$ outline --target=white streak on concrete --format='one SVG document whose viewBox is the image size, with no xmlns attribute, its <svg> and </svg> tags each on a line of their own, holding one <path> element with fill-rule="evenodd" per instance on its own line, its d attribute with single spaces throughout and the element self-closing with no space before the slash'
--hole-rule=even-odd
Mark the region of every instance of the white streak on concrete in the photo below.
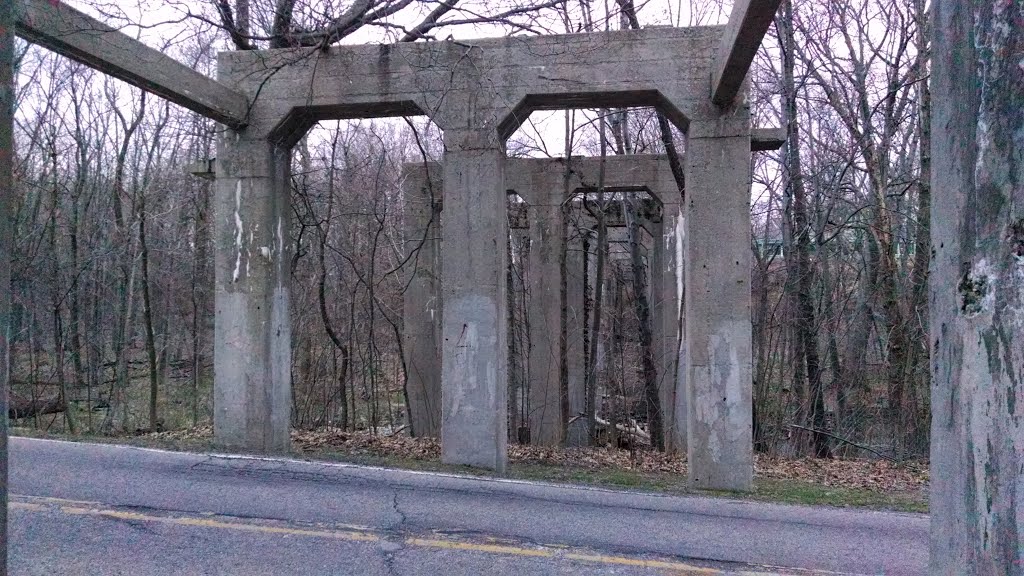
<svg viewBox="0 0 1024 576">
<path fill-rule="evenodd" d="M 242 183 L 239 179 L 236 184 L 236 205 L 235 214 L 236 236 L 236 262 L 233 274 L 233 281 L 236 282 L 239 280 L 241 268 L 243 233 L 243 222 L 240 214 L 241 206 L 241 201 Z"/>
</svg>

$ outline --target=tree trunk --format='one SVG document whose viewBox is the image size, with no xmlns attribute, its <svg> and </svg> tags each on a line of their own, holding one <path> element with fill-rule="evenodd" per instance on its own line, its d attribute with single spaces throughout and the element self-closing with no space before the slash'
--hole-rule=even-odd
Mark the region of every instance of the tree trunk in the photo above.
<svg viewBox="0 0 1024 576">
<path fill-rule="evenodd" d="M 910 389 L 909 409 L 901 411 L 908 438 L 908 447 L 915 453 L 924 453 L 927 449 L 926 411 L 920 406 L 919 397 L 929 392 L 929 375 L 926 364 L 927 355 L 928 313 L 927 290 L 930 253 L 931 165 L 931 96 L 927 74 L 929 58 L 929 19 L 924 0 L 915 0 L 915 9 L 918 22 L 918 56 L 917 67 L 920 78 L 919 87 L 919 146 L 920 176 L 918 182 L 918 204 L 916 212 L 915 250 L 911 280 L 910 314 L 908 320 L 908 341 L 911 345 L 908 351 L 904 372 Z"/>
<path fill-rule="evenodd" d="M 147 217 L 145 201 L 145 194 L 140 196 L 139 209 L 139 240 L 141 259 L 143 310 L 146 340 L 146 347 L 149 366 L 149 431 L 158 431 L 158 408 L 157 404 L 159 387 L 158 367 L 150 286 L 149 265 L 149 253 L 146 235 L 146 221 Z"/>
<path fill-rule="evenodd" d="M 1024 67 L 1019 65 L 1024 43 L 1020 28 L 1024 12 L 1020 2 L 977 3 L 937 0 L 933 2 L 932 106 L 932 171 L 931 242 L 934 254 L 929 285 L 932 377 L 931 479 L 930 500 L 931 524 L 930 574 L 1024 574 L 1024 483 L 1020 480 L 1024 463 L 1024 160 L 1020 157 L 1024 130 Z"/>
<path fill-rule="evenodd" d="M 806 369 L 806 395 L 802 399 L 806 425 L 815 430 L 812 436 L 813 453 L 818 457 L 829 457 L 828 437 L 824 434 L 824 397 L 816 333 L 817 325 L 813 297 L 814 273 L 810 259 L 810 225 L 807 213 L 807 197 L 802 171 L 796 85 L 794 76 L 795 54 L 795 40 L 793 30 L 792 1 L 786 0 L 783 6 L 783 14 L 779 21 L 779 32 L 783 42 L 783 96 L 787 133 L 785 149 L 786 164 L 784 174 L 787 193 L 791 198 L 792 228 L 794 252 L 788 263 L 796 268 L 790 272 L 795 278 L 786 284 L 794 292 L 795 315 L 793 324 L 797 361 Z M 801 381 L 797 386 L 805 388 Z"/>
<path fill-rule="evenodd" d="M 56 149 L 51 149 L 52 176 L 54 180 L 51 190 L 51 212 L 49 226 L 49 241 L 51 254 L 52 274 L 52 306 L 53 334 L 59 386 L 59 402 L 66 406 L 69 400 L 70 393 L 66 378 L 65 365 L 65 352 L 66 348 L 64 335 L 63 306 L 63 295 L 59 293 L 59 287 L 63 284 L 60 271 L 59 258 L 60 250 L 57 238 L 58 219 L 60 202 L 57 166 L 57 154 Z M 67 431 L 73 434 L 77 434 L 77 424 L 73 410 L 65 410 L 64 414 L 67 426 Z"/>
</svg>

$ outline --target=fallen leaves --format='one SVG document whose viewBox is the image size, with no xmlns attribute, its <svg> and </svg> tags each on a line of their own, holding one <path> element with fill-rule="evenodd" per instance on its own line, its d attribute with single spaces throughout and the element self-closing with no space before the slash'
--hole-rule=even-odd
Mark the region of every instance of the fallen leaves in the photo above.
<svg viewBox="0 0 1024 576">
<path fill-rule="evenodd" d="M 884 460 L 857 460 L 790 458 L 755 455 L 755 477 L 765 479 L 798 480 L 827 487 L 863 489 L 886 492 L 916 492 L 928 487 L 928 462 L 912 462 L 897 464 Z M 609 471 L 618 470 L 686 475 L 686 463 L 683 457 L 646 450 L 632 452 L 604 447 L 584 448 L 559 448 L 510 444 L 508 450 L 510 463 L 543 465 L 590 471 Z M 344 431 L 336 429 L 293 430 L 291 434 L 293 451 L 312 456 L 318 453 L 424 461 L 437 461 L 440 457 L 440 442 L 432 438 L 412 438 L 401 434 L 392 436 L 374 435 L 367 431 Z M 208 439 L 212 437 L 212 426 L 201 427 L 146 435 L 152 438 L 177 441 Z"/>
</svg>

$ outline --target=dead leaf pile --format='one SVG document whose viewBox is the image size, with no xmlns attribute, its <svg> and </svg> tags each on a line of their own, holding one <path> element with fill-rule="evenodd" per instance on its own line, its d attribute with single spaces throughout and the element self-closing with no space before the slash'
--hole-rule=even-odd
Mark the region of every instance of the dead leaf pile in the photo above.
<svg viewBox="0 0 1024 576">
<path fill-rule="evenodd" d="M 853 460 L 800 458 L 800 459 L 757 456 L 755 463 L 755 476 L 762 478 L 802 480 L 829 487 L 869 489 L 879 491 L 916 491 L 928 486 L 928 464 L 924 462 L 910 462 L 898 464 L 885 460 Z"/>
<path fill-rule="evenodd" d="M 413 438 L 402 434 L 390 436 L 374 435 L 367 431 L 344 431 L 336 429 L 321 429 L 312 431 L 302 430 L 293 430 L 291 434 L 293 449 L 305 454 L 313 454 L 319 452 L 330 452 L 360 456 L 371 456 L 415 460 L 436 460 L 440 458 L 440 442 L 435 438 Z"/>
</svg>

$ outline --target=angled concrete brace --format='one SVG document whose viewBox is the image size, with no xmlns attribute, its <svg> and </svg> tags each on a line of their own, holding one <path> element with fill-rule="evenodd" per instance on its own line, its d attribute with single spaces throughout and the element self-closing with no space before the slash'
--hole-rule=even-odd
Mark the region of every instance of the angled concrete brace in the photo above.
<svg viewBox="0 0 1024 576">
<path fill-rule="evenodd" d="M 62 3 L 51 0 L 4 0 L 16 4 L 16 34 L 26 40 L 40 45 L 60 54 L 234 128 L 245 126 L 248 103 L 244 96 L 105 24 Z"/>
<path fill-rule="evenodd" d="M 739 93 L 748 71 L 782 0 L 736 0 L 716 57 L 712 79 L 712 100 L 716 105 L 725 106 L 732 102 Z"/>
</svg>

